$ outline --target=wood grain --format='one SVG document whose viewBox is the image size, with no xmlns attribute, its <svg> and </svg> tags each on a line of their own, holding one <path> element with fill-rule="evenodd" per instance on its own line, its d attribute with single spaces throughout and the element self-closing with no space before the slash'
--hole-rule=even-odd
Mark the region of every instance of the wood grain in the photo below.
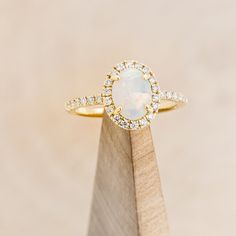
<svg viewBox="0 0 236 236">
<path fill-rule="evenodd" d="M 160 179 L 152 140 L 150 128 L 146 128 L 139 131 L 126 131 L 113 124 L 106 115 L 103 121 L 99 147 L 99 151 L 97 165 L 97 169 L 95 178 L 93 198 L 88 234 L 90 236 L 167 236 L 169 231 L 168 226 L 164 201 L 161 189 Z"/>
</svg>

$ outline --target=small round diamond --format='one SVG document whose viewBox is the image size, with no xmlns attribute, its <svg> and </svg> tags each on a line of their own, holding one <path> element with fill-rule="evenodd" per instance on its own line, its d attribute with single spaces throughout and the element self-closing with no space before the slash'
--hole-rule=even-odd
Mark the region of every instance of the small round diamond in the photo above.
<svg viewBox="0 0 236 236">
<path fill-rule="evenodd" d="M 125 119 L 126 120 L 122 120 L 120 123 L 120 125 L 124 128 L 128 128 L 129 126 L 129 124 L 127 120 Z"/>
<path fill-rule="evenodd" d="M 155 94 L 156 93 L 159 91 L 159 86 L 155 85 L 153 87 L 152 85 L 152 90 Z"/>
<path fill-rule="evenodd" d="M 112 71 L 109 76 L 111 80 L 115 81 L 119 79 L 119 76 L 117 71 Z"/>
<path fill-rule="evenodd" d="M 76 103 L 73 99 L 73 101 L 70 101 L 67 105 L 71 108 L 75 108 L 76 107 Z"/>
<path fill-rule="evenodd" d="M 130 126 L 131 129 L 137 129 L 139 126 L 138 122 L 136 121 L 131 121 Z"/>
<path fill-rule="evenodd" d="M 105 104 L 107 105 L 111 105 L 112 101 L 111 97 L 105 97 Z"/>
<path fill-rule="evenodd" d="M 144 66 L 142 70 L 144 74 L 145 74 L 149 73 L 150 69 L 148 67 Z"/>
<path fill-rule="evenodd" d="M 155 96 L 154 94 L 152 98 L 154 102 L 158 102 L 160 100 L 160 96 L 157 94 L 155 94 Z"/>
<path fill-rule="evenodd" d="M 124 64 L 122 63 L 118 64 L 117 64 L 115 68 L 116 70 L 121 71 L 125 68 Z"/>
<path fill-rule="evenodd" d="M 179 101 L 183 102 L 184 101 L 184 97 L 183 94 L 180 93 L 179 96 Z"/>
<path fill-rule="evenodd" d="M 108 114 L 112 114 L 114 111 L 114 107 L 112 106 L 108 106 L 110 107 L 106 107 L 106 111 Z"/>
<path fill-rule="evenodd" d="M 104 84 L 106 86 L 111 86 L 113 83 L 111 79 L 107 79 Z"/>
<path fill-rule="evenodd" d="M 157 111 L 159 107 L 158 103 L 153 103 L 152 106 L 155 113 Z"/>
<path fill-rule="evenodd" d="M 121 117 L 119 116 L 121 115 L 116 114 L 118 115 L 114 115 L 114 119 L 115 121 L 119 121 Z"/>
<path fill-rule="evenodd" d="M 86 97 L 82 97 L 80 100 L 80 102 L 82 105 L 86 105 L 87 101 L 87 98 Z"/>
<path fill-rule="evenodd" d="M 157 81 L 154 77 L 150 77 L 149 80 L 151 84 L 155 84 Z"/>
<path fill-rule="evenodd" d="M 104 88 L 103 93 L 104 96 L 110 96 L 112 92 L 113 91 L 109 88 Z"/>
<path fill-rule="evenodd" d="M 145 126 L 148 124 L 148 121 L 144 118 L 139 121 L 140 126 L 144 127 Z"/>
<path fill-rule="evenodd" d="M 142 71 L 143 67 L 143 65 L 139 63 L 136 63 L 135 65 L 135 69 L 136 68 Z"/>
<path fill-rule="evenodd" d="M 166 95 L 167 99 L 171 99 L 172 97 L 172 92 L 167 92 Z"/>
<path fill-rule="evenodd" d="M 101 104 L 102 103 L 102 99 L 101 95 L 97 95 L 96 98 L 96 102 L 97 104 Z"/>
<path fill-rule="evenodd" d="M 92 96 L 90 96 L 90 98 L 89 96 L 87 100 L 89 105 L 90 105 L 94 104 L 95 100 L 96 99 Z"/>
<path fill-rule="evenodd" d="M 135 64 L 134 65 L 134 61 L 128 61 L 125 63 L 127 69 L 128 68 L 134 68 Z"/>
<path fill-rule="evenodd" d="M 147 117 L 150 121 L 154 119 L 155 118 L 155 114 L 151 113 L 150 112 L 147 116 Z"/>
</svg>

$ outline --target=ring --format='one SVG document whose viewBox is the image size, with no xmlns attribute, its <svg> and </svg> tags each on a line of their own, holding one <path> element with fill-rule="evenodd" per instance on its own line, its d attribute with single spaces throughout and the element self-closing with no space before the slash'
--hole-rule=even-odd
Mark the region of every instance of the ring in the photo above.
<svg viewBox="0 0 236 236">
<path fill-rule="evenodd" d="M 135 130 L 143 128 L 151 123 L 151 122 L 156 116 L 159 111 L 166 111 L 178 108 L 182 106 L 188 102 L 186 97 L 183 94 L 172 91 L 162 91 L 154 74 L 147 66 L 136 61 L 124 61 L 124 62 L 117 64 L 107 76 L 104 83 L 101 94 L 98 94 L 94 96 L 88 96 L 80 97 L 70 100 L 65 104 L 65 108 L 69 113 L 82 116 L 97 117 L 102 117 L 105 111 L 114 123 L 123 128 L 129 130 Z"/>
</svg>

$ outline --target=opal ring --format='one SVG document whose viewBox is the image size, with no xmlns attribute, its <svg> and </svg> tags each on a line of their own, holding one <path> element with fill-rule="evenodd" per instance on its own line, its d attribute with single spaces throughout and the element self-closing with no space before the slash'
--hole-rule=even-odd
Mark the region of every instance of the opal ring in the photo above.
<svg viewBox="0 0 236 236">
<path fill-rule="evenodd" d="M 172 91 L 165 91 L 161 90 L 158 82 L 154 74 L 150 69 L 150 68 L 136 61 L 124 61 L 124 62 L 117 64 L 107 76 L 104 83 L 101 94 L 97 94 L 96 96 L 89 96 L 79 97 L 68 101 L 65 105 L 66 110 L 71 114 L 94 117 L 102 117 L 105 111 L 114 123 L 125 129 L 131 130 L 135 130 L 143 128 L 151 123 L 151 122 L 156 116 L 159 111 L 166 111 L 177 108 L 187 103 L 187 98 L 180 93 Z"/>
</svg>

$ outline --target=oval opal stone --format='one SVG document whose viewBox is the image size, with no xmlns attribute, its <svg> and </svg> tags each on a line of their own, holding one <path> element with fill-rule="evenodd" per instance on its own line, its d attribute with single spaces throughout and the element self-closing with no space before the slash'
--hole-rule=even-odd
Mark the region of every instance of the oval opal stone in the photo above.
<svg viewBox="0 0 236 236">
<path fill-rule="evenodd" d="M 149 104 L 151 103 L 152 93 L 151 86 L 148 81 L 144 80 L 143 73 L 139 70 L 135 68 L 124 69 L 119 75 L 120 79 L 113 84 L 112 94 L 113 100 L 116 107 L 122 107 L 121 113 L 125 118 L 133 120 L 139 119 L 146 114 L 145 105 Z"/>
</svg>

